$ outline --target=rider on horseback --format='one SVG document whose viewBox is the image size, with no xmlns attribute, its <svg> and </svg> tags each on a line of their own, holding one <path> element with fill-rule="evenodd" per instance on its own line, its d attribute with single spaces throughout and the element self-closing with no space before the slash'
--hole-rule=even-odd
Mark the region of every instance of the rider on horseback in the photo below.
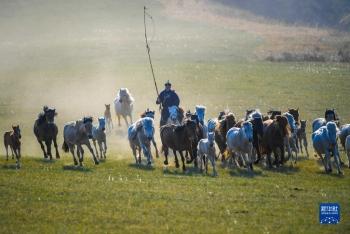
<svg viewBox="0 0 350 234">
<path fill-rule="evenodd" d="M 178 96 L 175 91 L 171 89 L 171 84 L 168 79 L 168 81 L 163 85 L 165 85 L 165 89 L 160 93 L 157 99 L 156 104 L 161 104 L 162 106 L 161 116 L 160 125 L 161 126 L 165 125 L 168 119 L 169 115 L 168 107 L 175 106 L 179 107 L 180 100 Z"/>
</svg>

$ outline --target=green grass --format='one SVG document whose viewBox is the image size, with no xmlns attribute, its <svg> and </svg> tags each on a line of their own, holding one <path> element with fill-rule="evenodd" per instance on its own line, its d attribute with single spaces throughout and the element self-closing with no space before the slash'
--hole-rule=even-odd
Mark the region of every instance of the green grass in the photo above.
<svg viewBox="0 0 350 234">
<path fill-rule="evenodd" d="M 92 161 L 87 157 L 85 169 L 74 169 L 69 155 L 65 155 L 60 161 L 46 162 L 39 158 L 24 157 L 22 170 L 11 169 L 12 162 L 1 161 L 0 176 L 0 229 L 2 233 L 52 232 L 67 233 L 77 232 L 100 233 L 110 232 L 129 233 L 225 233 L 229 232 L 262 233 L 344 233 L 350 229 L 348 218 L 350 214 L 348 194 L 350 179 L 348 175 L 343 177 L 323 174 L 319 164 L 312 160 L 302 159 L 296 168 L 287 166 L 282 169 L 270 171 L 256 166 L 254 174 L 248 173 L 244 170 L 232 169 L 218 169 L 219 176 L 215 178 L 197 173 L 192 169 L 186 174 L 172 166 L 165 172 L 161 165 L 162 160 L 157 160 L 156 167 L 152 169 L 134 166 L 132 159 L 116 160 L 110 159 L 98 166 L 92 165 Z M 320 202 L 335 202 L 340 202 L 342 219 L 340 225 L 319 225 L 318 220 L 318 207 Z M 116 155 L 108 155 L 112 158 Z"/>
</svg>

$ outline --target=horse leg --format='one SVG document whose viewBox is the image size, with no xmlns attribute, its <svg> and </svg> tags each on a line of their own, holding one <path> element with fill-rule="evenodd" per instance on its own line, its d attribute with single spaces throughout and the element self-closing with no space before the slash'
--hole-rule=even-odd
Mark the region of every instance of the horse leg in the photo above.
<svg viewBox="0 0 350 234">
<path fill-rule="evenodd" d="M 77 154 L 79 162 L 79 164 L 82 168 L 83 164 L 83 156 L 84 150 L 83 150 L 81 145 L 79 143 L 77 146 Z"/>
<path fill-rule="evenodd" d="M 10 147 L 12 155 L 12 159 L 14 159 L 14 153 L 13 146 L 11 144 Z"/>
<path fill-rule="evenodd" d="M 106 141 L 103 141 L 104 149 L 103 151 L 104 155 L 105 160 L 106 158 L 107 146 Z"/>
<path fill-rule="evenodd" d="M 74 151 L 74 145 L 69 145 L 69 149 L 72 155 L 74 163 L 74 165 L 78 165 L 78 161 L 76 159 Z M 79 158 L 79 155 L 78 156 Z"/>
<path fill-rule="evenodd" d="M 118 114 L 117 113 L 118 123 L 119 128 L 121 126 L 120 119 L 120 115 Z"/>
<path fill-rule="evenodd" d="M 95 165 L 98 165 L 99 163 L 98 159 L 96 157 L 92 148 L 89 140 L 87 140 L 86 145 L 88 148 L 93 157 L 93 158 Z"/>
<path fill-rule="evenodd" d="M 324 152 L 326 152 L 325 155 L 325 163 L 327 167 L 326 166 L 326 171 L 327 173 L 332 172 L 332 169 L 330 157 L 330 153 L 328 149 Z"/>
<path fill-rule="evenodd" d="M 337 167 L 338 173 L 339 174 L 343 174 L 341 170 L 341 168 L 339 154 L 337 151 L 337 148 L 335 148 L 334 150 L 333 148 L 334 159 Z"/>
<path fill-rule="evenodd" d="M 100 158 L 98 152 L 96 144 L 96 141 L 97 140 L 93 139 L 93 143 L 96 153 L 97 158 Z"/>
<path fill-rule="evenodd" d="M 350 149 L 346 149 L 346 153 L 348 158 L 348 168 L 350 168 Z"/>
<path fill-rule="evenodd" d="M 60 157 L 58 149 L 57 141 L 56 136 L 53 138 L 53 141 L 55 149 L 56 153 L 55 151 L 56 155 L 56 159 L 59 159 Z"/>
<path fill-rule="evenodd" d="M 8 162 L 8 146 L 9 145 L 5 144 L 6 154 L 6 159 Z"/>
<path fill-rule="evenodd" d="M 42 143 L 43 142 L 38 140 L 39 143 L 44 154 L 44 158 L 46 159 L 48 157 L 46 152 L 45 149 L 44 144 Z"/>
<path fill-rule="evenodd" d="M 128 117 L 123 115 L 123 118 L 125 122 L 127 127 L 129 126 L 127 119 L 127 118 Z"/>
<path fill-rule="evenodd" d="M 173 153 L 175 157 L 175 167 L 178 168 L 179 168 L 179 164 L 176 152 L 176 150 L 173 150 Z M 181 150 L 180 152 L 182 152 Z M 181 154 L 180 153 L 180 155 L 181 155 Z"/>
<path fill-rule="evenodd" d="M 102 141 L 98 141 L 99 148 L 100 154 L 100 159 L 104 158 L 103 153 L 103 148 Z M 97 157 L 98 159 L 98 156 Z"/>
<path fill-rule="evenodd" d="M 50 160 L 52 160 L 51 147 L 51 145 L 52 141 L 50 140 L 49 140 L 45 141 L 45 142 L 47 149 L 47 153 L 50 158 Z"/>
<path fill-rule="evenodd" d="M 162 146 L 165 158 L 164 165 L 168 165 L 168 160 L 169 148 L 165 147 L 163 146 L 165 145 Z"/>
<path fill-rule="evenodd" d="M 267 164 L 268 168 L 272 169 L 270 168 L 272 168 L 271 155 L 272 152 L 268 152 L 270 153 L 267 153 Z"/>
<path fill-rule="evenodd" d="M 199 169 L 201 173 L 203 170 L 203 164 L 202 166 L 203 162 L 203 155 L 200 150 L 199 152 L 198 150 L 198 154 L 197 161 L 198 159 Z"/>
<path fill-rule="evenodd" d="M 185 160 L 185 158 L 182 151 L 179 151 L 181 157 L 182 163 L 182 168 L 184 172 L 186 171 Z"/>
<path fill-rule="evenodd" d="M 155 141 L 153 137 L 152 139 L 152 143 L 156 151 L 156 158 L 159 158 L 159 152 Z"/>
<path fill-rule="evenodd" d="M 209 155 L 205 155 L 204 161 L 205 165 L 206 174 L 208 174 L 208 159 Z"/>
<path fill-rule="evenodd" d="M 306 136 L 304 136 L 303 144 L 307 155 L 307 158 L 309 158 L 309 153 L 307 148 L 308 146 L 308 144 Z"/>
<path fill-rule="evenodd" d="M 217 174 L 216 167 L 215 163 L 216 165 L 215 155 L 209 155 L 209 159 L 213 168 L 213 176 L 216 176 Z"/>
</svg>

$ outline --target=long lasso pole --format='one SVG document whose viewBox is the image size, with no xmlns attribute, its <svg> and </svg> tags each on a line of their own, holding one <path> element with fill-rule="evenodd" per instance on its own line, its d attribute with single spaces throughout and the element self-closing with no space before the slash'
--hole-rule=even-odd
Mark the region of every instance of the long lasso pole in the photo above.
<svg viewBox="0 0 350 234">
<path fill-rule="evenodd" d="M 146 12 L 147 9 L 145 5 L 144 8 L 144 31 L 146 46 L 146 48 L 149 60 L 151 70 L 155 87 L 157 95 L 157 99 L 159 97 L 159 93 L 155 77 L 154 72 L 153 65 L 151 59 L 150 53 L 150 49 L 147 36 L 146 19 L 146 15 L 152 19 L 152 16 Z M 162 107 L 161 102 L 159 108 L 162 109 Z"/>
</svg>

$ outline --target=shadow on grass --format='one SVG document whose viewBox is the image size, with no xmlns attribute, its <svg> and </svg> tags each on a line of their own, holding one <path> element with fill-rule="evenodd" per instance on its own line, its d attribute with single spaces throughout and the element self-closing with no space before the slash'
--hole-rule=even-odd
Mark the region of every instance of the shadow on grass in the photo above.
<svg viewBox="0 0 350 234">
<path fill-rule="evenodd" d="M 129 167 L 141 170 L 150 171 L 156 170 L 155 169 L 154 165 L 152 165 L 140 164 L 131 163 L 127 165 L 129 166 Z"/>
<path fill-rule="evenodd" d="M 170 170 L 169 167 L 165 167 L 163 170 L 163 173 L 169 175 L 175 175 L 186 176 L 201 175 L 205 175 L 204 173 L 200 172 L 201 171 L 197 168 L 193 167 L 186 167 L 186 171 L 184 171 L 183 172 L 182 167 L 178 168 L 173 169 L 175 170 Z M 212 174 L 208 174 L 209 177 Z"/>
<path fill-rule="evenodd" d="M 91 172 L 94 171 L 90 168 L 87 168 L 83 166 L 69 165 L 64 165 L 63 168 L 63 170 L 71 171 L 84 172 Z"/>
<path fill-rule="evenodd" d="M 329 176 L 337 178 L 344 178 L 344 174 L 338 174 L 336 169 L 334 170 L 333 168 L 333 172 L 329 173 L 326 173 L 324 170 L 316 172 L 318 175 L 322 175 Z"/>
<path fill-rule="evenodd" d="M 283 166 L 277 167 L 267 168 L 266 165 L 261 164 L 255 165 L 254 166 L 254 167 L 259 168 L 268 172 L 281 173 L 288 174 L 292 174 L 296 173 L 300 171 L 300 169 L 297 164 L 293 166 L 288 162 L 286 162 Z"/>
<path fill-rule="evenodd" d="M 16 164 L 7 164 L 2 166 L 4 167 L 2 168 L 9 170 L 19 170 L 19 167 L 18 169 Z"/>
<path fill-rule="evenodd" d="M 57 161 L 55 160 L 59 160 L 60 159 L 55 159 L 53 158 L 52 160 L 43 158 L 35 158 L 34 160 L 38 162 L 52 164 L 50 163 L 54 163 Z"/>
<path fill-rule="evenodd" d="M 237 177 L 253 178 L 257 176 L 261 176 L 263 177 L 267 175 L 264 175 L 262 171 L 258 170 L 260 171 L 255 170 L 253 171 L 249 171 L 245 168 L 235 168 L 230 170 L 230 175 L 236 177 Z"/>
</svg>

